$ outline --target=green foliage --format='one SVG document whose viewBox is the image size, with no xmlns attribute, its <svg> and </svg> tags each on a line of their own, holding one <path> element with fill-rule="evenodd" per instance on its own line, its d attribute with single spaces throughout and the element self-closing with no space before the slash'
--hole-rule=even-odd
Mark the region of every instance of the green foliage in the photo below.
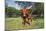
<svg viewBox="0 0 46 31">
<path fill-rule="evenodd" d="M 19 10 L 16 9 L 15 12 L 16 16 L 17 15 L 19 14 Z"/>
<path fill-rule="evenodd" d="M 12 16 L 15 11 L 14 8 L 10 7 L 7 8 L 7 13 L 9 16 L 10 18 Z"/>
<path fill-rule="evenodd" d="M 42 3 L 35 3 L 35 8 L 37 9 L 32 13 L 37 15 L 41 16 L 39 15 L 44 14 L 44 4 Z"/>
<path fill-rule="evenodd" d="M 32 13 L 32 9 L 30 7 L 29 12 L 30 13 Z"/>
<path fill-rule="evenodd" d="M 14 15 L 18 15 L 19 14 L 19 10 L 16 9 L 12 7 L 8 7 L 6 8 L 5 9 L 5 13 L 10 17 L 12 17 Z"/>
</svg>

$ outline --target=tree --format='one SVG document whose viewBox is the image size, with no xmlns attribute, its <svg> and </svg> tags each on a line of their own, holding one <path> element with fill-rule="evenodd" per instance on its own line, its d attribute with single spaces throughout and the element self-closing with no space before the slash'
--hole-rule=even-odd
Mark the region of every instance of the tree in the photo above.
<svg viewBox="0 0 46 31">
<path fill-rule="evenodd" d="M 19 14 L 19 10 L 15 9 L 17 8 L 11 7 L 6 7 L 8 8 L 4 11 L 8 14 L 5 15 L 9 15 L 6 17 L 10 16 L 9 17 L 14 17 L 16 15 L 17 17 Z M 14 16 L 13 16 L 13 15 L 14 15 Z"/>
<path fill-rule="evenodd" d="M 36 10 L 32 13 L 37 15 L 40 16 L 42 14 L 44 14 L 44 4 L 42 3 L 35 3 L 35 6 Z"/>
<path fill-rule="evenodd" d="M 7 13 L 9 17 L 13 17 L 12 16 L 15 12 L 15 8 L 11 7 L 8 7 L 7 9 Z"/>
</svg>

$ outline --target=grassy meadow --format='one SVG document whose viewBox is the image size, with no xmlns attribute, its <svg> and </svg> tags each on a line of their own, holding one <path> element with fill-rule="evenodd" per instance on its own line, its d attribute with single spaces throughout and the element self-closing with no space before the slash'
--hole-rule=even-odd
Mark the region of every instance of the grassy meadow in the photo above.
<svg viewBox="0 0 46 31">
<path fill-rule="evenodd" d="M 24 31 L 24 29 L 28 30 L 29 29 L 39 29 L 44 28 L 44 19 L 42 18 L 32 19 L 32 25 L 30 25 L 30 26 L 26 24 L 25 27 L 22 23 L 22 21 L 23 21 L 21 17 L 16 17 L 18 18 L 6 18 L 5 21 L 6 19 L 5 23 L 6 21 L 5 26 L 6 30 L 16 30 L 20 29 L 18 30 L 23 29 Z"/>
</svg>

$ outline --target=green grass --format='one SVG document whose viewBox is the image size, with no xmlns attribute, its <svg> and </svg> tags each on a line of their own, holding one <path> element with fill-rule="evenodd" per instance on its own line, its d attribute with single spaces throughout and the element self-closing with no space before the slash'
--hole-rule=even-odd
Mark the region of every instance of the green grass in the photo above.
<svg viewBox="0 0 46 31">
<path fill-rule="evenodd" d="M 25 25 L 25 27 L 22 23 L 22 21 L 23 21 L 21 17 L 17 17 L 19 18 L 6 18 L 6 22 L 5 20 L 6 24 L 6 30 L 11 30 L 22 29 L 35 29 L 44 28 L 44 19 L 43 18 L 39 18 L 34 20 L 33 18 L 32 23 L 32 25 L 28 26 L 30 25 Z"/>
</svg>

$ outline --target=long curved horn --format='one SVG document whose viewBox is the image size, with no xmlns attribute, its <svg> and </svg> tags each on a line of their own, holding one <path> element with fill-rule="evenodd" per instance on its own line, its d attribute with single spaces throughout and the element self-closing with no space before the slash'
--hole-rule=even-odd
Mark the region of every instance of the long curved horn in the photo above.
<svg viewBox="0 0 46 31">
<path fill-rule="evenodd" d="M 28 7 L 25 9 L 29 9 L 32 8 L 32 5 Z"/>
</svg>

